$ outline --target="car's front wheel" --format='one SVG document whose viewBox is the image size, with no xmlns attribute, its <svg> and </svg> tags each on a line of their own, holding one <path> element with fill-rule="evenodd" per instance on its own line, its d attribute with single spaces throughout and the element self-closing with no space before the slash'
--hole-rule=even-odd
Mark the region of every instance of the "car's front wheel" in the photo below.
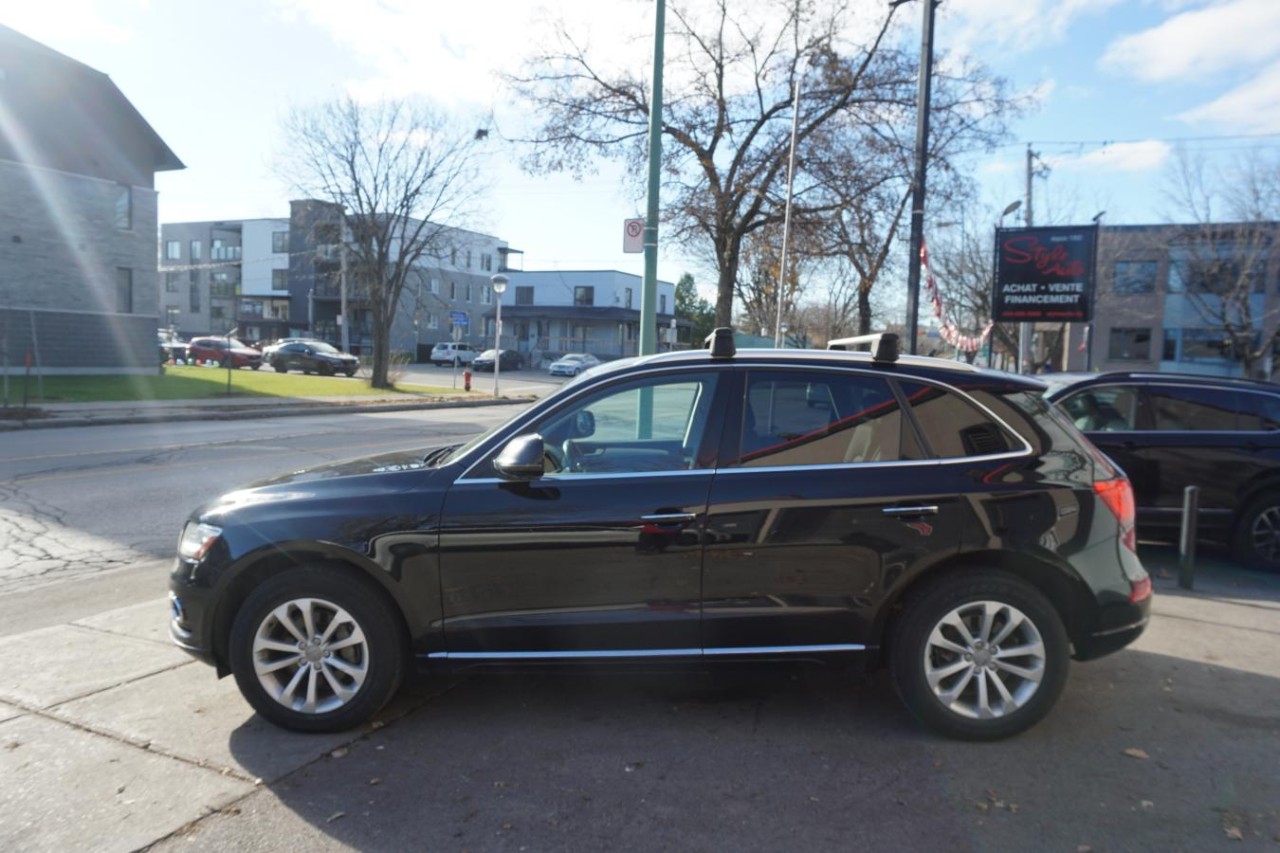
<svg viewBox="0 0 1280 853">
<path fill-rule="evenodd" d="M 401 683 L 405 647 L 400 628 L 400 620 L 392 605 L 370 586 L 334 567 L 320 565 L 297 568 L 271 578 L 254 591 L 237 613 L 229 638 L 230 664 L 241 693 L 260 715 L 283 728 L 306 732 L 330 732 L 348 729 L 367 721 L 391 699 Z"/>
<path fill-rule="evenodd" d="M 927 726 L 948 736 L 971 740 L 993 740 L 1012 736 L 1032 726 L 1050 711 L 1064 687 L 1069 665 L 1069 641 L 1060 616 L 1045 596 L 1027 582 L 1002 572 L 986 571 L 947 575 L 908 601 L 890 636 L 889 662 L 895 689 L 909 709 Z"/>
<path fill-rule="evenodd" d="M 1280 571 L 1280 492 L 1270 492 L 1256 499 L 1248 505 L 1240 517 L 1233 540 L 1233 554 L 1239 562 L 1272 571 Z"/>
<path fill-rule="evenodd" d="M 288 368 L 285 362 L 281 361 L 273 362 L 273 367 L 276 372 L 281 373 L 286 373 Z"/>
</svg>

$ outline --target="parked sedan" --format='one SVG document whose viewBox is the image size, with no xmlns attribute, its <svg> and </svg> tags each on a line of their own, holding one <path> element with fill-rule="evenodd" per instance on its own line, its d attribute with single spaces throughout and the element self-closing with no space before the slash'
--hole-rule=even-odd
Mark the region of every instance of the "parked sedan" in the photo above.
<svg viewBox="0 0 1280 853">
<path fill-rule="evenodd" d="M 516 370 L 522 367 L 523 361 L 521 354 L 515 351 L 503 349 L 500 356 L 500 371 Z M 495 350 L 490 349 L 476 356 L 472 363 L 472 370 L 482 372 L 494 372 Z"/>
<path fill-rule="evenodd" d="M 236 368 L 247 367 L 257 370 L 262 366 L 262 354 L 257 350 L 234 338 L 218 337 L 197 337 L 190 341 L 187 348 L 189 357 L 200 363 L 212 361 L 224 367 L 229 365 Z"/>
<path fill-rule="evenodd" d="M 299 731 L 331 731 L 361 725 L 391 699 L 410 666 L 429 674 L 526 665 L 740 665 L 785 660 L 847 668 L 888 666 L 896 692 L 919 720 L 953 737 L 993 740 L 1023 731 L 1048 713 L 1066 684 L 1071 657 L 1082 662 L 1119 650 L 1142 634 L 1152 587 L 1135 551 L 1129 482 L 1042 398 L 1043 382 L 941 360 L 902 356 L 883 342 L 878 353 L 734 350 L 732 335 L 717 335 L 713 349 L 613 360 L 466 444 L 343 462 L 282 475 L 213 500 L 194 510 L 183 529 L 170 581 L 171 637 L 180 647 L 229 675 L 260 716 Z"/>
<path fill-rule="evenodd" d="M 331 376 L 339 372 L 353 377 L 359 368 L 359 360 L 355 356 L 344 353 L 326 342 L 315 340 L 292 340 L 269 349 L 268 361 L 277 372 L 284 373 L 291 369 Z"/>
<path fill-rule="evenodd" d="M 576 376 L 581 372 L 600 364 L 600 360 L 593 355 L 586 353 L 570 353 L 553 362 L 548 369 L 551 376 Z"/>
<path fill-rule="evenodd" d="M 1195 375 L 1114 372 L 1099 374 L 1055 374 L 1044 377 L 1050 384 L 1048 396 L 1096 446 L 1126 471 L 1134 486 L 1139 532 L 1146 538 L 1173 540 L 1178 536 L 1186 486 L 1199 486 L 1199 536 L 1231 546 L 1237 560 L 1280 572 L 1280 389 L 1269 383 Z"/>
</svg>

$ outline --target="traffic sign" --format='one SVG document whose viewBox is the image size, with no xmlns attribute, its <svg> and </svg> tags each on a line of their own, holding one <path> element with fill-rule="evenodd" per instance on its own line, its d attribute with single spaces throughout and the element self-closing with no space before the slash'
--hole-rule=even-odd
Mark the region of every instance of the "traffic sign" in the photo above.
<svg viewBox="0 0 1280 853">
<path fill-rule="evenodd" d="M 646 220 L 638 218 L 624 220 L 624 240 L 623 253 L 638 253 L 643 252 L 643 234 Z"/>
<path fill-rule="evenodd" d="M 466 328 L 469 326 L 469 317 L 467 312 L 458 310 L 450 310 L 449 315 L 451 324 L 457 327 Z"/>
</svg>

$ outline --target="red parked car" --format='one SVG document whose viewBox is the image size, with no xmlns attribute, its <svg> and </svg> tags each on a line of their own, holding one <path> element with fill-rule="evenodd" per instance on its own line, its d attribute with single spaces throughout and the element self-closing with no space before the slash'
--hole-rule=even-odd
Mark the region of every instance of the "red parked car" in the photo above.
<svg viewBox="0 0 1280 853">
<path fill-rule="evenodd" d="M 261 352 L 246 345 L 236 338 L 216 337 L 199 337 L 191 339 L 187 346 L 188 358 L 193 359 L 198 363 L 204 363 L 211 360 L 225 367 L 229 358 L 232 367 L 249 367 L 257 371 L 262 365 L 263 360 Z"/>
</svg>

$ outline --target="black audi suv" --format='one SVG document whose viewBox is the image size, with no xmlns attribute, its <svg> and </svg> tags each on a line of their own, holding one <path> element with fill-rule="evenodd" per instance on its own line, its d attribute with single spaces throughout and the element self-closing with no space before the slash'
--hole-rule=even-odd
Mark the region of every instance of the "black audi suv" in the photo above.
<svg viewBox="0 0 1280 853">
<path fill-rule="evenodd" d="M 340 463 L 269 479 L 211 501 L 194 512 L 183 530 L 171 582 L 171 636 L 181 647 L 235 678 L 247 701 L 265 718 L 296 731 L 330 731 L 359 725 L 386 704 L 407 674 L 532 665 L 683 665 L 791 661 L 889 669 L 896 691 L 919 720 L 952 737 L 995 740 L 1024 730 L 1048 713 L 1064 686 L 1070 659 L 1087 660 L 1124 648 L 1146 625 L 1151 586 L 1134 547 L 1132 494 L 1127 480 L 1046 402 L 1040 381 L 933 359 L 898 356 L 890 335 L 876 354 L 808 351 L 735 350 L 726 329 L 704 350 L 613 361 L 584 373 L 512 420 L 464 444 Z"/>
</svg>

